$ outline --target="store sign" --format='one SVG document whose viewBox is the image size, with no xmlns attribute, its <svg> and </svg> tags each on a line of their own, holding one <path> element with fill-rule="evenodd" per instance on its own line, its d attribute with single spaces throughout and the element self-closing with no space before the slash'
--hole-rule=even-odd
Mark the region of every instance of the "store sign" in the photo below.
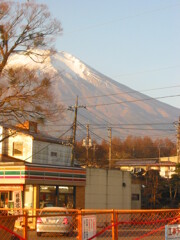
<svg viewBox="0 0 180 240">
<path fill-rule="evenodd" d="M 15 210 L 15 214 L 17 215 L 21 215 L 22 214 L 22 210 L 19 209 L 22 209 L 22 200 L 21 191 L 14 191 L 14 208 L 18 210 Z"/>
<path fill-rule="evenodd" d="M 179 240 L 180 238 L 180 224 L 175 224 L 173 225 L 166 225 L 165 228 L 165 240 L 175 240 L 173 239 Z"/>
<path fill-rule="evenodd" d="M 86 240 L 95 235 L 96 235 L 96 216 L 94 215 L 90 215 L 88 216 L 83 216 L 82 219 L 82 240 Z M 96 239 L 95 237 L 94 239 Z"/>
<path fill-rule="evenodd" d="M 3 191 L 23 191 L 23 185 L 16 186 L 6 185 L 7 186 L 0 185 L 0 192 Z"/>
</svg>

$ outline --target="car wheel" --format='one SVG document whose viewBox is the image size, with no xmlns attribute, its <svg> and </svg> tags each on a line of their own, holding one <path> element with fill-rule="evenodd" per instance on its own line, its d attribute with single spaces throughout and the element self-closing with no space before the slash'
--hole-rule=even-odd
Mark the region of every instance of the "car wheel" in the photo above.
<svg viewBox="0 0 180 240">
<path fill-rule="evenodd" d="M 37 232 L 37 236 L 41 236 L 41 232 Z"/>
</svg>

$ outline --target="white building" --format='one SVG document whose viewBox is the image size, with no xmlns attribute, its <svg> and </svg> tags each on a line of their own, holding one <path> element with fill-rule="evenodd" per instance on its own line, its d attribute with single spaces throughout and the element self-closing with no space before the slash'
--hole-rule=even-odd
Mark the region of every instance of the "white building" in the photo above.
<svg viewBox="0 0 180 240">
<path fill-rule="evenodd" d="M 84 209 L 84 198 L 79 200 L 78 196 L 79 194 L 83 195 L 86 181 L 86 170 L 79 167 L 70 166 L 71 164 L 71 146 L 68 142 L 39 133 L 37 129 L 37 124 L 33 122 L 28 122 L 22 127 L 11 127 L 6 125 L 0 126 L 1 137 L 0 148 L 0 207 L 25 207 L 38 208 L 46 204 L 51 204 L 55 206 L 71 206 L 71 208 L 79 207 Z"/>
<path fill-rule="evenodd" d="M 12 157 L 31 163 L 45 164 L 56 165 L 66 166 L 70 166 L 71 162 L 71 147 L 69 143 L 60 139 L 39 133 L 37 129 L 37 124 L 33 122 L 27 122 L 23 127 L 23 128 L 4 125 L 5 126 L 0 126 L 0 134 L 1 132 L 0 140 L 4 139 L 0 144 L 0 154 L 6 155 Z"/>
</svg>

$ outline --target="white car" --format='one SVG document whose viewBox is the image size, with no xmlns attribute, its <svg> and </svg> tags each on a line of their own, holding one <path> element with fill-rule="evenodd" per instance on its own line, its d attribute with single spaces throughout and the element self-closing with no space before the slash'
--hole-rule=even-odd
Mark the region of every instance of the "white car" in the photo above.
<svg viewBox="0 0 180 240">
<path fill-rule="evenodd" d="M 42 233 L 56 233 L 69 234 L 72 230 L 73 229 L 72 222 L 72 217 L 68 215 L 68 212 L 66 208 L 60 207 L 46 207 L 42 209 L 38 217 L 37 218 L 37 236 L 41 236 Z"/>
</svg>

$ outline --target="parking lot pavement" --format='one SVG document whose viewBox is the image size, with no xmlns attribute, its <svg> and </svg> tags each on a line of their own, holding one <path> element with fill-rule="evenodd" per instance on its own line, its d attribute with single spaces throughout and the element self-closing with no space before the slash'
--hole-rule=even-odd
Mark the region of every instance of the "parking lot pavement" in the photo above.
<svg viewBox="0 0 180 240">
<path fill-rule="evenodd" d="M 56 234 L 50 233 L 44 233 L 40 236 L 37 236 L 37 235 L 36 231 L 28 231 L 28 240 L 37 240 L 35 239 L 40 240 L 40 239 L 47 240 L 45 239 L 50 240 L 59 240 L 57 239 L 66 240 L 77 240 L 76 234 L 73 235 L 75 236 L 65 236 L 61 234 L 58 234 L 54 233 Z"/>
<path fill-rule="evenodd" d="M 28 240 L 66 240 L 77 240 L 77 233 L 75 232 L 70 236 L 63 236 L 62 234 L 50 233 L 43 233 L 42 236 L 37 236 L 37 234 L 35 230 L 29 230 L 28 233 Z M 139 231 L 135 232 L 130 236 L 128 236 L 129 234 L 128 230 L 126 235 L 126 232 L 120 231 L 118 233 L 118 240 L 125 240 L 123 239 L 129 240 L 133 240 L 143 235 L 143 232 Z M 156 239 L 160 240 L 164 240 L 165 236 L 164 232 L 160 232 L 160 233 L 155 235 L 149 236 L 146 237 L 146 240 L 154 240 Z M 107 234 L 107 232 L 97 237 L 96 239 L 104 240 L 112 240 L 112 236 L 109 236 L 112 234 Z M 18 235 L 23 236 L 23 234 L 22 230 L 18 230 L 17 233 Z"/>
</svg>

